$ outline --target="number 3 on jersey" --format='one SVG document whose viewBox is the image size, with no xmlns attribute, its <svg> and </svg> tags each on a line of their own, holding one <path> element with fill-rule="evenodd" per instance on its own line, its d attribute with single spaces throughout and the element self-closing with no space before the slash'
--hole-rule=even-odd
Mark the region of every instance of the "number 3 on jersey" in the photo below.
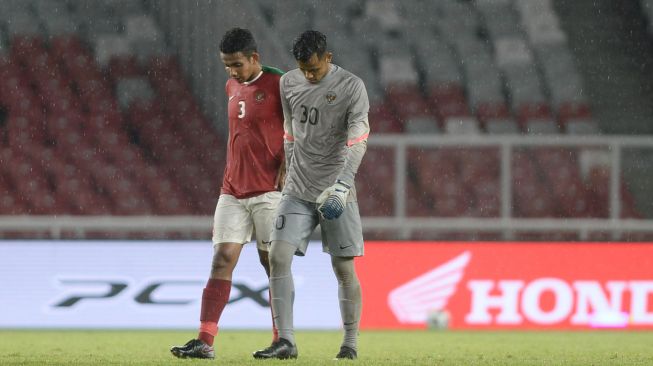
<svg viewBox="0 0 653 366">
<path fill-rule="evenodd" d="M 244 118 L 246 111 L 245 105 L 245 101 L 240 101 L 238 102 L 239 108 L 239 113 L 237 117 L 241 119 Z"/>
</svg>

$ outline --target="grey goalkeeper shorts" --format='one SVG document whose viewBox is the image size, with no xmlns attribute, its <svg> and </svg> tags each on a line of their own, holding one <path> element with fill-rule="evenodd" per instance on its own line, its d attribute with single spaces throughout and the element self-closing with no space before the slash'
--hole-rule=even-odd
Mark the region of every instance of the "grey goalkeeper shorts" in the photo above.
<svg viewBox="0 0 653 366">
<path fill-rule="evenodd" d="M 306 254 L 309 238 L 318 224 L 321 228 L 321 234 L 324 252 L 337 257 L 355 257 L 364 255 L 364 246 L 361 221 L 357 202 L 348 202 L 343 213 L 339 218 L 332 220 L 326 220 L 322 218 L 317 210 L 317 203 L 306 201 L 289 195 L 283 195 L 277 209 L 272 232 L 271 240 L 280 240 L 288 242 L 297 248 L 296 255 L 302 256 Z"/>
</svg>

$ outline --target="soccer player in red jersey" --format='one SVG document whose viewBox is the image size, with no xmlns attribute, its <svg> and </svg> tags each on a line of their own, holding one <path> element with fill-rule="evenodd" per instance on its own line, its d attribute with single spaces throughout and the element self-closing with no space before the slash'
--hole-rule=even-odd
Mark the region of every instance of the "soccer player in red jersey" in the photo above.
<svg viewBox="0 0 653 366">
<path fill-rule="evenodd" d="M 255 39 L 249 30 L 236 28 L 227 31 L 220 43 L 220 57 L 230 78 L 225 85 L 228 99 L 229 136 L 226 167 L 214 218 L 213 238 L 214 252 L 210 277 L 202 295 L 199 335 L 182 346 L 171 347 L 172 354 L 181 358 L 215 358 L 213 342 L 218 330 L 218 320 L 229 298 L 232 275 L 244 244 L 249 242 L 255 232 L 260 261 L 269 277 L 270 272 L 268 257 L 270 238 L 275 211 L 281 197 L 280 191 L 285 175 L 285 168 L 283 144 L 283 113 L 280 101 L 279 81 L 282 74 L 281 70 L 261 65 Z M 273 324 L 273 342 L 279 338 Z"/>
</svg>

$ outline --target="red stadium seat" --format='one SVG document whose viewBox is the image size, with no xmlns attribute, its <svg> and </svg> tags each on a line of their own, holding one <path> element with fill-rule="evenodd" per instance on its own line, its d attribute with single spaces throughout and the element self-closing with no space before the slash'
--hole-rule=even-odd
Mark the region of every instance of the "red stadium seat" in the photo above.
<svg viewBox="0 0 653 366">
<path fill-rule="evenodd" d="M 501 214 L 501 197 L 500 186 L 498 180 L 492 180 L 487 178 L 474 184 L 470 189 L 474 196 L 475 200 L 474 206 L 470 209 L 470 215 L 474 217 L 499 217 Z"/>
<path fill-rule="evenodd" d="M 546 182 L 551 189 L 557 203 L 558 210 L 561 217 L 585 217 L 588 215 L 589 203 L 589 198 L 581 177 L 575 150 L 554 148 L 539 148 L 534 150 L 534 156 L 539 165 Z"/>
<path fill-rule="evenodd" d="M 515 233 L 515 240 L 522 241 L 549 241 L 554 242 L 577 241 L 580 239 L 578 234 L 574 232 L 566 232 L 562 231 L 556 232 L 549 232 L 523 231 Z"/>
<path fill-rule="evenodd" d="M 385 148 L 370 147 L 367 151 L 366 155 L 359 169 L 357 176 L 358 197 L 361 211 L 364 216 L 393 216 L 395 207 L 395 194 L 397 194 L 395 187 L 395 167 L 394 150 Z"/>
<path fill-rule="evenodd" d="M 369 116 L 368 116 L 371 128 L 374 133 L 403 133 L 403 127 L 401 123 L 390 109 L 384 104 L 378 104 L 370 109 Z"/>
<path fill-rule="evenodd" d="M 409 217 L 425 217 L 434 216 L 436 211 L 433 200 L 430 194 L 421 190 L 415 183 L 409 180 L 407 183 L 406 198 L 405 207 L 406 205 L 406 215 Z"/>
<path fill-rule="evenodd" d="M 419 89 L 415 86 L 401 85 L 403 86 L 393 86 L 386 90 L 386 102 L 392 109 L 399 119 L 405 121 L 413 117 L 432 116 L 432 111 L 430 106 Z"/>
<path fill-rule="evenodd" d="M 18 116 L 9 119 L 6 123 L 7 142 L 9 146 L 18 147 L 31 144 L 45 145 L 47 140 L 44 121 L 40 120 L 30 120 L 29 118 Z"/>
<path fill-rule="evenodd" d="M 34 59 L 37 55 L 48 52 L 45 47 L 43 39 L 37 36 L 33 36 L 15 35 L 11 41 L 11 52 L 12 56 L 15 60 L 23 62 L 27 62 L 31 59 Z"/>
<path fill-rule="evenodd" d="M 446 83 L 442 84 L 433 85 L 429 88 L 428 93 L 429 102 L 437 109 L 441 105 L 449 104 L 454 103 L 464 103 L 466 99 L 464 89 L 460 84 L 456 83 Z"/>
<path fill-rule="evenodd" d="M 120 79 L 140 76 L 144 74 L 139 65 L 136 57 L 132 55 L 126 56 L 114 56 L 109 60 L 108 69 L 108 75 L 114 82 Z"/>
<path fill-rule="evenodd" d="M 523 104 L 517 107 L 516 112 L 517 121 L 522 129 L 525 129 L 526 124 L 528 120 L 543 119 L 547 119 L 552 120 L 552 115 L 551 110 L 547 104 L 539 103 L 533 104 L 532 102 L 527 104 Z"/>
<path fill-rule="evenodd" d="M 589 119 L 593 116 L 591 116 L 590 108 L 588 104 L 583 102 L 565 102 L 560 105 L 557 111 L 557 118 L 560 124 L 564 126 L 570 119 Z"/>
<path fill-rule="evenodd" d="M 507 105 L 502 102 L 482 102 L 477 105 L 476 111 L 476 115 L 480 123 L 482 128 L 485 129 L 487 121 L 491 119 L 503 119 L 510 118 L 510 112 Z"/>
</svg>

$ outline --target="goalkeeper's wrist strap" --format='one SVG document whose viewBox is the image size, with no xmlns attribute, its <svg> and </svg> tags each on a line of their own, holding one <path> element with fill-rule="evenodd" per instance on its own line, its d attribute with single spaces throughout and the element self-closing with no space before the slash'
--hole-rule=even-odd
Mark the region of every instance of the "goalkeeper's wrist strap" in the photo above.
<svg viewBox="0 0 653 366">
<path fill-rule="evenodd" d="M 349 191 L 351 188 L 351 186 L 343 181 L 341 180 L 336 180 L 336 183 L 342 185 L 348 189 Z"/>
</svg>

